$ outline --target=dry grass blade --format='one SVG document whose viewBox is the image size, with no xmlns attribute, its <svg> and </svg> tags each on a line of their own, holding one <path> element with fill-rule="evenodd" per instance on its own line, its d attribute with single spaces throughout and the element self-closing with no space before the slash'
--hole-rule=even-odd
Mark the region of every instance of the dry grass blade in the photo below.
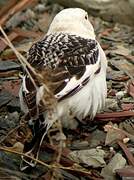
<svg viewBox="0 0 134 180">
<path fill-rule="evenodd" d="M 16 154 L 22 156 L 24 156 L 31 159 L 44 166 L 50 168 L 52 168 L 52 166 L 45 163 L 35 158 L 21 152 L 20 152 L 13 150 L 3 147 L 0 147 L 0 150 L 3 151 L 4 151 Z"/>
<path fill-rule="evenodd" d="M 13 50 L 13 51 L 17 57 L 23 67 L 29 76 L 32 82 L 36 89 L 38 89 L 35 82 L 30 73 L 28 69 L 29 68 L 32 73 L 37 77 L 39 77 L 39 79 L 42 79 L 42 76 L 38 73 L 36 73 L 35 69 L 28 63 L 24 56 L 17 51 L 11 42 L 1 26 L 0 25 L 0 30 L 3 35 L 5 38 L 5 39 L 0 38 Z M 44 84 L 44 87 L 47 92 L 50 92 L 49 88 Z"/>
<path fill-rule="evenodd" d="M 0 30 L 5 38 L 5 39 L 0 38 L 4 41 L 5 45 L 6 44 L 11 48 L 20 62 L 24 69 L 25 69 L 31 80 L 36 89 L 37 89 L 37 87 L 35 83 L 35 82 L 31 76 L 27 68 L 28 67 L 32 72 L 32 73 L 36 75 L 37 74 L 33 68 L 26 60 L 15 48 L 4 31 L 0 25 Z"/>
<path fill-rule="evenodd" d="M 72 171 L 73 173 L 73 171 L 81 173 L 88 176 L 89 175 L 90 177 L 91 173 L 90 171 L 86 171 L 82 169 L 78 169 L 80 168 L 79 164 L 77 168 L 76 165 L 76 163 L 74 167 L 73 166 L 69 167 L 65 167 L 58 164 L 54 164 L 50 165 L 42 161 L 28 155 L 21 152 L 20 152 L 6 148 L 7 147 L 1 147 L 0 145 L 0 151 L 3 151 L 16 154 L 22 156 L 26 156 L 24 157 L 30 158 L 30 159 L 35 161 L 41 165 L 42 165 L 50 169 L 54 169 L 54 168 L 58 169 L 56 168 Z"/>
</svg>

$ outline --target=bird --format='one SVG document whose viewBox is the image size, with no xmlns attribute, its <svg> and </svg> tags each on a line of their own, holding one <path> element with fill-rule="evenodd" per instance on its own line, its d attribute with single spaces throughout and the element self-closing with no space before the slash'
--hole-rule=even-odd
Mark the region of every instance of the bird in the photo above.
<svg viewBox="0 0 134 180">
<path fill-rule="evenodd" d="M 50 25 L 48 31 L 42 39 L 34 43 L 29 50 L 27 56 L 27 61 L 36 72 L 36 75 L 29 69 L 29 74 L 25 73 L 22 79 L 22 83 L 19 94 L 20 98 L 21 109 L 24 113 L 30 128 L 31 128 L 33 134 L 33 138 L 30 143 L 26 143 L 24 146 L 24 152 L 28 155 L 38 158 L 40 146 L 41 146 L 43 139 L 54 122 L 59 118 L 64 127 L 72 129 L 77 126 L 75 119 L 75 117 L 81 121 L 83 119 L 88 115 L 93 120 L 97 112 L 105 106 L 105 101 L 107 94 L 106 75 L 107 63 L 107 59 L 105 54 L 99 43 L 96 39 L 95 31 L 89 20 L 88 13 L 84 10 L 80 8 L 67 8 L 62 10 L 55 16 Z M 28 158 L 23 157 L 23 161 L 26 165 L 20 169 L 23 170 L 30 166 L 34 167 L 36 163 Z M 31 80 L 30 75 L 34 81 Z M 34 82 L 37 86 L 35 87 Z"/>
</svg>

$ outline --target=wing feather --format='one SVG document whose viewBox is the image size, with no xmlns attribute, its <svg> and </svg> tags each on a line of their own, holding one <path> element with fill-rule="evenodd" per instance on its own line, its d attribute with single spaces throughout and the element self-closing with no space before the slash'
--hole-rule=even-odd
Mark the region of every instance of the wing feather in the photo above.
<svg viewBox="0 0 134 180">
<path fill-rule="evenodd" d="M 31 47 L 29 51 L 27 60 L 39 73 L 43 74 L 47 70 L 49 74 L 50 87 L 56 98 L 59 100 L 69 97 L 73 95 L 86 85 L 93 75 L 99 73 L 100 67 L 100 62 L 98 44 L 95 40 L 87 39 L 74 35 L 60 33 L 58 34 L 53 34 L 47 35 L 44 39 L 37 42 Z M 36 100 L 34 100 L 36 95 L 35 89 L 27 75 L 24 79 L 25 83 L 23 83 L 28 92 L 25 91 L 23 94 L 25 101 L 28 107 L 33 117 L 37 113 L 35 108 L 36 104 Z M 44 74 L 44 78 L 46 78 L 45 76 Z"/>
</svg>

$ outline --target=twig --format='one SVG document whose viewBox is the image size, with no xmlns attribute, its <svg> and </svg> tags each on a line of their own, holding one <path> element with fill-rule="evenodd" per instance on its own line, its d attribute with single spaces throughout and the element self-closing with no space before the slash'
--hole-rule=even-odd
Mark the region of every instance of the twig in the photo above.
<svg viewBox="0 0 134 180">
<path fill-rule="evenodd" d="M 11 32 L 8 36 L 8 37 L 10 40 L 11 41 L 15 40 L 18 36 L 19 35 L 15 32 Z M 8 45 L 4 43 L 6 42 L 2 41 L 4 40 L 0 40 L 0 54 Z"/>
<path fill-rule="evenodd" d="M 117 141 L 119 145 L 122 149 L 124 152 L 128 160 L 130 165 L 134 166 L 134 157 L 127 147 L 126 144 L 125 144 L 122 142 L 118 140 L 119 141 Z"/>
<path fill-rule="evenodd" d="M 12 71 L 0 72 L 0 78 L 4 78 L 13 76 L 19 73 L 18 72 L 17 70 L 10 70 Z"/>
<path fill-rule="evenodd" d="M 101 122 L 101 119 L 114 118 L 127 117 L 134 116 L 134 111 L 120 111 L 122 112 L 117 112 L 105 113 L 97 114 L 95 118 L 97 118 L 99 121 L 99 118 Z"/>
<path fill-rule="evenodd" d="M 28 70 L 26 66 L 27 65 L 30 70 L 31 70 L 33 74 L 37 75 L 37 74 L 34 69 L 26 60 L 15 48 L 4 31 L 0 25 L 0 30 L 4 36 L 6 38 L 4 39 L 1 38 L 1 40 L 3 40 L 13 51 L 24 68 L 29 76 L 32 82 L 36 89 L 37 89 L 37 87 L 34 80 Z"/>
<path fill-rule="evenodd" d="M 77 172 L 82 173 L 88 176 L 88 175 L 91 176 L 91 172 L 89 171 L 87 172 L 83 170 L 78 169 L 74 169 L 76 168 L 72 166 L 71 167 L 67 167 L 61 166 L 59 163 L 58 165 L 54 164 L 50 165 L 42 161 L 28 155 L 24 153 L 20 152 L 10 149 L 3 147 L 0 146 L 0 150 L 2 151 L 6 151 L 7 152 L 16 154 L 22 156 L 24 156 L 31 159 L 31 160 L 35 161 L 41 165 L 42 165 L 50 169 L 57 168 L 63 169 L 66 170 L 73 171 Z"/>
<path fill-rule="evenodd" d="M 13 45 L 4 31 L 0 25 L 0 30 L 4 36 L 6 38 L 4 39 L 1 38 L 13 51 L 24 68 L 29 76 L 32 82 L 36 89 L 37 91 L 38 89 L 38 87 L 37 87 L 35 82 L 30 73 L 28 69 L 28 67 L 35 76 L 40 78 L 41 80 L 42 78 L 42 76 L 38 73 L 36 73 L 35 69 L 32 67 L 24 57 L 24 56 L 17 51 Z M 48 87 L 44 84 L 45 85 L 43 85 L 45 89 L 49 94 L 50 92 L 50 91 Z"/>
<path fill-rule="evenodd" d="M 17 154 L 21 156 L 24 156 L 33 160 L 40 164 L 49 168 L 49 169 L 52 168 L 52 165 L 49 165 L 39 160 L 24 153 L 13 150 L 3 147 L 0 146 L 0 150 L 12 153 Z"/>
</svg>

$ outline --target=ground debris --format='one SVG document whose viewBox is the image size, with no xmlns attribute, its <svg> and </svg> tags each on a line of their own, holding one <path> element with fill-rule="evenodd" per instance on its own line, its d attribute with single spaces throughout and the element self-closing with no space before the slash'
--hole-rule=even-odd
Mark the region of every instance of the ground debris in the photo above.
<svg viewBox="0 0 134 180">
<path fill-rule="evenodd" d="M 59 151 L 58 143 L 60 135 L 57 133 L 52 132 L 52 136 L 53 144 L 49 141 L 49 137 L 46 137 L 41 147 L 39 158 L 39 162 L 35 168 L 31 169 L 27 172 L 23 173 L 19 170 L 21 159 L 21 155 L 24 143 L 31 140 L 32 134 L 27 123 L 23 121 L 23 115 L 20 111 L 19 96 L 19 91 L 21 82 L 20 73 L 22 69 L 14 53 L 3 40 L 3 37 L 0 33 L 0 142 L 1 146 L 9 150 L 11 152 L 0 150 L 0 177 L 8 179 L 24 179 L 28 180 L 35 179 L 52 179 L 56 178 L 78 180 L 78 179 L 85 180 L 89 179 L 98 180 L 104 179 L 113 180 L 117 178 L 117 176 L 125 180 L 129 177 L 134 177 L 133 171 L 134 161 L 133 151 L 134 133 L 134 84 L 133 80 L 134 76 L 134 38 L 133 29 L 128 26 L 115 23 L 109 23 L 99 18 L 93 17 L 89 15 L 89 18 L 94 25 L 97 38 L 105 52 L 108 60 L 107 79 L 108 91 L 108 95 L 105 108 L 95 116 L 94 122 L 87 116 L 79 125 L 77 129 L 71 130 L 65 129 L 63 130 L 66 136 L 64 139 L 64 147 L 62 151 L 59 164 L 56 164 L 56 158 Z M 20 1 L 14 0 L 8 3 L 0 10 L 0 21 L 10 40 L 14 44 L 16 49 L 26 57 L 28 49 L 30 48 L 32 44 L 42 38 L 45 34 L 55 14 L 64 8 L 56 4 L 51 4 L 46 0 L 31 0 L 33 1 L 23 0 Z M 19 153 L 14 154 L 14 151 Z"/>
</svg>

